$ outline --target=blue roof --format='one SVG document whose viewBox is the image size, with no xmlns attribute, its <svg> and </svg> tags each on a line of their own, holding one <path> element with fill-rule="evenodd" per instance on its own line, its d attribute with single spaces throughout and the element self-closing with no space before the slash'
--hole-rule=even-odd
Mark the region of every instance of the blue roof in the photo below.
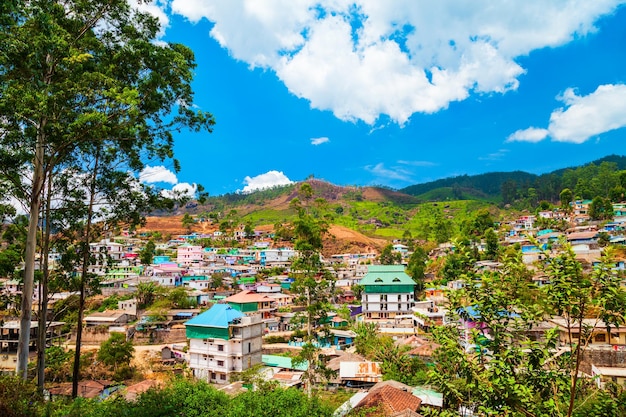
<svg viewBox="0 0 626 417">
<path fill-rule="evenodd" d="M 203 327 L 211 327 L 228 328 L 229 324 L 233 322 L 234 320 L 245 316 L 244 314 L 234 309 L 229 304 L 215 304 L 207 311 L 191 319 L 184 324 L 187 326 L 189 325 Z"/>
</svg>

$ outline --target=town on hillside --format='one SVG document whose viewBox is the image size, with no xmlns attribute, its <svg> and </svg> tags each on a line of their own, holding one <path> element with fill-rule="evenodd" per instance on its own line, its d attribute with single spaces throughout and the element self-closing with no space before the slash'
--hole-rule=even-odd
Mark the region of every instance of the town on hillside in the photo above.
<svg viewBox="0 0 626 417">
<path fill-rule="evenodd" d="M 598 209 L 591 200 L 574 200 L 565 206 L 501 221 L 488 220 L 482 229 L 468 236 L 429 246 L 411 239 L 394 240 L 375 252 L 321 254 L 317 233 L 306 228 L 318 223 L 303 210 L 291 239 L 278 238 L 271 227 L 256 229 L 240 225 L 226 231 L 215 225 L 204 232 L 167 236 L 156 230 L 119 230 L 89 244 L 88 285 L 82 290 L 54 281 L 55 271 L 66 278 L 81 276 L 80 267 L 64 275 L 64 255 L 57 251 L 37 260 L 37 269 L 49 268 L 51 279 L 44 294 L 40 279 L 32 301 L 29 371 L 34 378 L 38 352 L 46 351 L 45 394 L 49 399 L 84 397 L 103 401 L 120 397 L 129 402 L 169 385 L 172 378 L 201 381 L 231 396 L 277 389 L 297 389 L 304 395 L 324 395 L 335 416 L 408 416 L 435 415 L 453 410 L 460 415 L 483 415 L 482 406 L 495 410 L 524 409 L 567 411 L 571 399 L 574 410 L 589 410 L 579 402 L 581 392 L 608 403 L 612 394 L 617 402 L 626 383 L 626 326 L 624 322 L 624 292 L 626 204 L 612 204 L 609 214 L 596 221 Z M 9 374 L 15 373 L 20 336 L 19 313 L 23 282 L 8 273 L 0 282 L 3 306 L 0 333 L 0 371 Z M 73 353 L 80 350 L 79 380 L 73 385 Z M 554 403 L 536 403 L 537 395 L 554 395 Z M 506 395 L 525 389 L 513 401 Z"/>
</svg>

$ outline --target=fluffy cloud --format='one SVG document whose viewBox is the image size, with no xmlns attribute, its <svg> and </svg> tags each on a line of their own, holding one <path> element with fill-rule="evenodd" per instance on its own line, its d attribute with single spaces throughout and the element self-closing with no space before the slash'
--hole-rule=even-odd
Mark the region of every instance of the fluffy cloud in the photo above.
<svg viewBox="0 0 626 417">
<path fill-rule="evenodd" d="M 506 141 L 509 142 L 517 142 L 515 141 L 523 142 L 527 142 L 536 143 L 544 140 L 550 132 L 546 129 L 531 127 L 530 128 L 519 130 L 515 132 L 508 137 Z"/>
<path fill-rule="evenodd" d="M 353 1 L 321 0 L 233 0 L 228 2 L 213 0 L 171 0 L 171 11 L 184 16 L 194 23 L 205 17 L 215 24 L 209 34 L 235 58 L 254 66 L 272 70 L 294 95 L 307 99 L 314 108 L 332 111 L 338 118 L 374 124 L 382 114 L 399 124 L 405 124 L 413 113 L 433 113 L 445 108 L 453 101 L 463 100 L 473 93 L 502 93 L 518 88 L 518 77 L 526 71 L 514 60 L 536 49 L 559 46 L 595 30 L 594 23 L 598 18 L 615 10 L 622 0 L 557 0 L 549 2 L 534 0 L 516 3 L 481 0 L 461 5 L 455 0 L 432 2 L 363 0 Z"/>
<path fill-rule="evenodd" d="M 548 129 L 532 128 L 517 131 L 508 137 L 507 142 L 517 141 L 538 142 L 550 136 L 553 141 L 580 144 L 597 135 L 613 130 L 626 127 L 626 85 L 622 84 L 612 85 L 600 85 L 593 93 L 586 96 L 579 96 L 574 89 L 567 89 L 558 99 L 566 106 L 555 110 L 551 114 Z"/>
<path fill-rule="evenodd" d="M 147 166 L 139 173 L 139 179 L 142 183 L 146 183 L 150 184 L 162 182 L 172 184 L 177 184 L 178 180 L 176 176 L 172 171 L 168 169 L 163 166 Z"/>
<path fill-rule="evenodd" d="M 139 182 L 150 184 L 159 183 L 166 183 L 174 185 L 171 189 L 164 189 L 160 191 L 162 195 L 169 198 L 195 198 L 197 193 L 197 185 L 184 182 L 179 183 L 175 174 L 171 171 L 163 166 L 146 166 L 139 175 Z"/>
<path fill-rule="evenodd" d="M 161 192 L 163 196 L 170 198 L 180 198 L 182 197 L 195 198 L 197 191 L 197 184 L 191 184 L 184 182 L 183 183 L 179 183 L 173 186 L 171 190 L 162 190 Z"/>
<path fill-rule="evenodd" d="M 561 98 L 566 107 L 554 111 L 551 115 L 548 129 L 553 140 L 561 142 L 583 143 L 593 136 L 626 126 L 626 85 L 621 84 L 617 85 L 601 85 L 592 93 L 586 96 L 578 96 L 573 89 L 568 89 Z"/>
<path fill-rule="evenodd" d="M 320 137 L 316 138 L 311 138 L 311 144 L 314 145 L 318 145 L 329 142 L 330 141 L 328 137 Z"/>
<path fill-rule="evenodd" d="M 275 186 L 286 185 L 293 183 L 283 172 L 272 170 L 254 177 L 247 176 L 243 179 L 246 184 L 240 192 L 244 194 L 259 190 L 270 188 Z"/>
</svg>

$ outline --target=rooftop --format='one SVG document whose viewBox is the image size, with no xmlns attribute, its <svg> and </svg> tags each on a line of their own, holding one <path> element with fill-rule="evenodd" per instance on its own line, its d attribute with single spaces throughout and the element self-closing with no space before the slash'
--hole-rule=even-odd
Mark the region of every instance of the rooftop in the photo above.
<svg viewBox="0 0 626 417">
<path fill-rule="evenodd" d="M 237 319 L 244 317 L 244 314 L 234 309 L 230 305 L 224 304 L 215 304 L 207 311 L 185 322 L 185 326 L 211 327 L 226 328 Z"/>
</svg>

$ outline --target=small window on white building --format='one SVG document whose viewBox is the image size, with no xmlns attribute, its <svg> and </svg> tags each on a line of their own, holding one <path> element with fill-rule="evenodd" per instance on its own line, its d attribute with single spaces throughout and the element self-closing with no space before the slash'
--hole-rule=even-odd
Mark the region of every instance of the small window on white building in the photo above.
<svg viewBox="0 0 626 417">
<path fill-rule="evenodd" d="M 218 346 L 218 351 L 224 351 L 224 345 L 218 345 L 217 348 Z"/>
</svg>

